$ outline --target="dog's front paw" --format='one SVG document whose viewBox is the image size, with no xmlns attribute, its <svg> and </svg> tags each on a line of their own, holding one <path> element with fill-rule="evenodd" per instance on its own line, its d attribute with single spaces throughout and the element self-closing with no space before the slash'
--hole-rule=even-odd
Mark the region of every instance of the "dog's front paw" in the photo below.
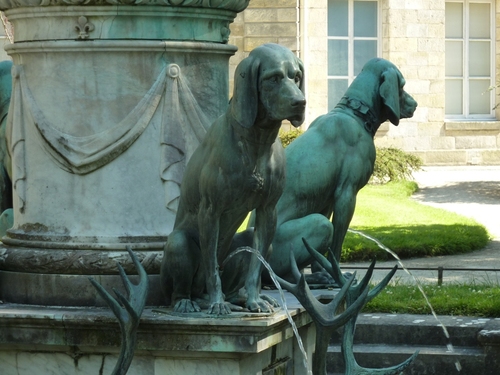
<svg viewBox="0 0 500 375">
<path fill-rule="evenodd" d="M 246 304 L 249 311 L 253 312 L 257 312 L 270 313 L 274 312 L 274 308 L 272 304 L 270 303 L 265 299 L 259 297 L 258 299 L 254 300 L 247 300 L 247 304 Z"/>
<path fill-rule="evenodd" d="M 263 300 L 269 303 L 272 307 L 277 308 L 281 307 L 280 306 L 279 302 L 274 298 L 270 296 L 263 294 L 260 295 L 260 296 L 262 300 Z"/>
<path fill-rule="evenodd" d="M 197 303 L 188 299 L 181 299 L 176 303 L 174 307 L 174 311 L 180 313 L 186 313 L 199 312 L 202 310 L 201 309 Z"/>
<path fill-rule="evenodd" d="M 227 302 L 217 302 L 212 304 L 211 305 L 207 312 L 208 314 L 217 315 L 224 315 L 231 314 L 231 304 Z"/>
</svg>

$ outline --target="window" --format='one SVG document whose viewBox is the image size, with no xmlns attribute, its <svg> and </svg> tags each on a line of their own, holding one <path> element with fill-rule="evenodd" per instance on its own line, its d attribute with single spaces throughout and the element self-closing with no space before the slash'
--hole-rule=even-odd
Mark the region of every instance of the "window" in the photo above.
<svg viewBox="0 0 500 375">
<path fill-rule="evenodd" d="M 447 1 L 445 5 L 445 35 L 446 39 L 445 60 L 445 73 L 446 77 L 445 84 L 445 113 L 447 119 L 494 119 L 494 92 L 488 88 L 493 85 L 494 69 L 494 44 L 492 38 L 494 34 L 494 13 L 492 1 L 479 1 L 465 0 L 463 1 Z"/>
<path fill-rule="evenodd" d="M 343 95 L 349 85 L 358 74 L 367 61 L 379 55 L 379 8 L 378 1 L 332 0 L 328 0 L 328 104 L 329 110 L 333 109 Z"/>
</svg>

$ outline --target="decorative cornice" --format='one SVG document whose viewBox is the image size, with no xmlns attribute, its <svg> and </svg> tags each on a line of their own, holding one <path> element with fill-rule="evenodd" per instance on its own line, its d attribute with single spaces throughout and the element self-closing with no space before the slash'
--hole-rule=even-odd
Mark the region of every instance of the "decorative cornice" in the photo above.
<svg viewBox="0 0 500 375">
<path fill-rule="evenodd" d="M 250 0 L 0 0 L 0 10 L 5 10 L 23 7 L 69 6 L 83 6 L 136 5 L 140 6 L 143 5 L 158 6 L 181 7 L 203 8 L 222 9 L 238 12 L 243 11 L 248 5 Z"/>
</svg>

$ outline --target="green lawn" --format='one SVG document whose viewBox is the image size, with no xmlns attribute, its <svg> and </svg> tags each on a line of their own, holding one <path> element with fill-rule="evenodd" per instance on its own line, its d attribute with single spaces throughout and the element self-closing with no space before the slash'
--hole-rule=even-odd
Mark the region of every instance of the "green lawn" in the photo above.
<svg viewBox="0 0 500 375">
<path fill-rule="evenodd" d="M 420 204 L 409 197 L 418 189 L 416 182 L 402 181 L 379 185 L 368 185 L 358 193 L 356 209 L 355 214 L 351 223 L 351 228 L 361 231 L 376 238 L 403 258 L 444 255 L 468 252 L 483 248 L 489 242 L 489 235 L 484 227 L 473 220 L 448 211 Z M 342 261 L 356 261 L 373 259 L 375 257 L 380 260 L 389 259 L 390 255 L 379 249 L 375 243 L 352 233 L 348 233 L 344 242 Z"/>
<path fill-rule="evenodd" d="M 408 181 L 401 181 L 378 185 L 367 185 L 358 194 L 356 210 L 350 227 L 376 238 L 396 253 L 401 259 L 416 257 L 446 255 L 469 252 L 483 248 L 489 242 L 490 238 L 486 228 L 472 219 L 444 210 L 421 204 L 411 199 L 411 195 L 418 189 L 416 183 Z M 363 261 L 375 258 L 379 260 L 391 259 L 390 255 L 383 250 L 379 249 L 375 243 L 356 234 L 348 233 L 343 244 L 342 262 Z M 247 220 L 240 226 L 240 230 L 245 229 L 247 225 Z"/>
<path fill-rule="evenodd" d="M 437 315 L 453 315 L 495 317 L 500 317 L 500 290 L 498 283 L 482 284 L 449 284 L 440 286 L 432 285 L 423 285 L 423 289 Z M 419 289 L 414 285 L 401 284 L 403 285 L 389 285 L 375 298 L 364 308 L 363 312 L 396 313 L 423 314 L 430 314 L 431 311 Z"/>
</svg>

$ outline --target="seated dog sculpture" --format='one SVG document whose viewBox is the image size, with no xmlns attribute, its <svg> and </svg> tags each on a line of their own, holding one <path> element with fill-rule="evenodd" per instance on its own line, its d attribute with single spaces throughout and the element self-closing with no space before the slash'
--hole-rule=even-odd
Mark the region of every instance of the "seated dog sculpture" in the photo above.
<svg viewBox="0 0 500 375">
<path fill-rule="evenodd" d="M 298 267 L 303 268 L 312 262 L 311 256 L 302 243 L 302 238 L 306 239 L 314 248 L 325 254 L 330 246 L 337 261 L 339 261 L 343 242 L 355 209 L 357 193 L 369 180 L 373 172 L 376 154 L 373 138 L 380 125 L 388 119 L 394 126 L 399 124 L 400 119 L 412 117 L 417 105 L 416 101 L 404 90 L 405 80 L 396 66 L 387 60 L 376 58 L 367 62 L 362 71 L 352 83 L 341 100 L 331 112 L 317 118 L 305 133 L 299 137 L 286 148 L 286 159 L 287 177 L 284 192 L 277 205 L 278 225 L 273 244 L 273 252 L 270 258 L 271 267 L 280 277 L 287 278 L 290 274 L 290 250 L 293 251 Z M 333 226 L 330 220 L 333 213 Z"/>
<path fill-rule="evenodd" d="M 208 314 L 229 314 L 231 308 L 229 296 L 237 295 L 240 288 L 244 286 L 246 290 L 246 307 L 251 311 L 271 312 L 273 306 L 260 296 L 260 278 L 262 266 L 254 254 L 249 261 L 234 262 L 224 269 L 222 278 L 219 273 L 219 266 L 229 253 L 232 240 L 236 231 L 250 211 L 256 209 L 256 223 L 252 247 L 266 258 L 276 229 L 276 204 L 283 190 L 285 179 L 285 164 L 283 148 L 277 136 L 283 119 L 289 119 L 294 126 L 299 126 L 304 120 L 305 100 L 303 92 L 303 66 L 299 59 L 288 49 L 274 44 L 266 44 L 255 49 L 236 68 L 234 92 L 228 111 L 213 123 L 202 142 L 188 163 L 183 177 L 178 211 L 173 231 L 166 242 L 161 270 L 161 278 L 167 298 L 177 312 L 188 312 L 201 311 L 197 301 L 207 292 L 210 306 Z"/>
</svg>

